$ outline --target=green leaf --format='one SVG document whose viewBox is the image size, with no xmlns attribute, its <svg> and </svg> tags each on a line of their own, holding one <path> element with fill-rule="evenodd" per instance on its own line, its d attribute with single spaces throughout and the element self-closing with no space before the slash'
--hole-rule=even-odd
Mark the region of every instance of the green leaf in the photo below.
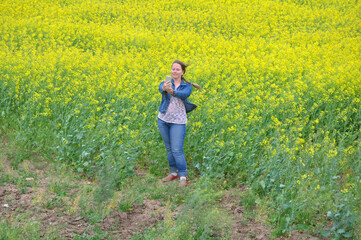
<svg viewBox="0 0 361 240">
<path fill-rule="evenodd" d="M 265 187 L 265 183 L 262 179 L 262 181 L 260 181 L 260 184 L 264 191 Z"/>
<path fill-rule="evenodd" d="M 234 152 L 228 152 L 228 156 L 233 157 L 234 156 Z"/>
<path fill-rule="evenodd" d="M 326 230 L 322 232 L 321 231 L 321 235 L 324 237 L 326 237 L 330 236 L 331 232 L 330 230 Z"/>
<path fill-rule="evenodd" d="M 353 236 L 353 234 L 349 232 L 347 232 L 341 235 L 344 236 L 342 237 L 349 238 Z"/>
</svg>

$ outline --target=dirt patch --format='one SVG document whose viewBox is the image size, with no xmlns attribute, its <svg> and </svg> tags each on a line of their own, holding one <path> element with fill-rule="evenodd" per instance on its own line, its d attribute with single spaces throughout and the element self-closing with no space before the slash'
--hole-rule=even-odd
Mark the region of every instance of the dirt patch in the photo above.
<svg viewBox="0 0 361 240">
<path fill-rule="evenodd" d="M 240 199 L 238 195 L 230 194 L 226 194 L 223 196 L 222 203 L 223 207 L 233 216 L 234 225 L 232 229 L 232 233 L 231 240 L 242 239 L 260 239 L 265 240 L 270 239 L 271 230 L 266 227 L 262 223 L 247 219 L 244 216 L 244 211 L 243 207 L 239 205 Z M 241 191 L 245 191 L 246 187 L 238 190 Z"/>
<path fill-rule="evenodd" d="M 49 189 L 54 182 L 62 184 L 63 180 L 56 176 L 46 177 L 48 166 L 43 166 L 39 169 L 26 160 L 21 163 L 16 170 L 10 165 L 10 160 L 2 153 L 0 157 L 1 163 L 0 173 L 4 178 L 0 182 L 0 222 L 11 224 L 14 220 L 21 216 L 27 222 L 39 223 L 41 227 L 40 231 L 43 237 L 53 229 L 57 232 L 59 238 L 72 239 L 78 235 L 96 235 L 95 227 L 110 235 L 115 239 L 126 239 L 136 233 L 142 232 L 146 228 L 155 224 L 159 221 L 163 220 L 165 208 L 159 200 L 144 200 L 142 204 L 132 207 L 131 211 L 124 212 L 113 209 L 102 220 L 91 223 L 86 217 L 82 216 L 77 210 L 71 211 L 81 193 L 78 192 L 80 188 L 70 188 L 66 190 L 65 195 L 61 196 L 57 195 L 53 190 Z M 91 185 L 91 182 L 81 181 L 71 183 L 80 186 Z"/>
<path fill-rule="evenodd" d="M 232 212 L 232 213 L 236 220 L 236 223 L 233 229 L 232 239 L 269 239 L 270 233 L 271 233 L 270 229 L 269 229 L 262 224 L 253 220 L 245 219 L 243 216 L 243 210 L 241 206 L 237 206 L 239 207 L 233 207 Z"/>
<path fill-rule="evenodd" d="M 32 217 L 28 220 L 39 222 L 42 224 L 42 233 L 45 234 L 49 228 L 56 227 L 59 229 L 60 236 L 70 240 L 77 235 L 92 235 L 96 234 L 92 226 L 85 218 L 75 214 L 69 215 L 63 212 L 61 208 L 46 209 L 40 204 L 36 203 L 36 199 L 44 192 L 44 188 L 40 187 L 34 191 L 29 188 L 27 193 L 22 193 L 15 184 L 7 184 L 4 186 L 0 186 L 0 215 L 1 221 L 11 221 L 21 214 L 30 213 Z M 161 206 L 160 201 L 154 200 L 144 200 L 142 206 L 134 206 L 133 210 L 128 212 L 114 211 L 103 219 L 104 220 L 96 225 L 106 232 L 110 234 L 115 238 L 121 239 L 125 239 L 134 234 L 142 231 L 146 228 L 151 226 L 162 220 L 164 216 L 164 206 Z"/>
<path fill-rule="evenodd" d="M 144 200 L 143 203 L 145 205 L 135 207 L 134 210 L 127 212 L 115 212 L 111 214 L 105 218 L 101 225 L 104 230 L 110 233 L 114 236 L 119 236 L 125 238 L 156 224 L 159 220 L 160 221 L 164 219 L 164 206 L 160 206 L 160 202 L 156 200 Z"/>
<path fill-rule="evenodd" d="M 238 194 L 226 194 L 223 196 L 222 203 L 223 207 L 233 216 L 234 225 L 232 231 L 231 239 L 234 240 L 243 239 L 241 240 L 252 239 L 257 239 L 262 240 L 275 239 L 271 237 L 272 229 L 269 228 L 264 224 L 253 219 L 249 219 L 245 218 L 245 212 L 244 208 L 240 204 L 240 198 Z M 307 233 L 292 231 L 289 237 L 281 237 L 276 239 L 281 240 L 319 240 L 320 238 L 315 237 L 311 236 Z M 246 191 L 246 187 L 244 186 L 238 190 L 242 192 Z"/>
</svg>

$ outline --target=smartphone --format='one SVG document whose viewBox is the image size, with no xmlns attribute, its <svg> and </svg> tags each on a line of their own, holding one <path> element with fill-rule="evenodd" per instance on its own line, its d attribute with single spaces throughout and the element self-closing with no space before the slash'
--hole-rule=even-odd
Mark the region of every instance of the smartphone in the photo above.
<svg viewBox="0 0 361 240">
<path fill-rule="evenodd" d="M 166 80 L 164 81 L 171 82 L 171 76 L 166 76 Z"/>
</svg>

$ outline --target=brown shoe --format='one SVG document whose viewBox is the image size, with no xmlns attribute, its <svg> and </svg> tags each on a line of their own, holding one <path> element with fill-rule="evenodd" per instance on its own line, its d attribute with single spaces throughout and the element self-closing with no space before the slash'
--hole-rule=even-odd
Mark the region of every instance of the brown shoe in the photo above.
<svg viewBox="0 0 361 240">
<path fill-rule="evenodd" d="M 185 179 L 181 179 L 178 185 L 178 186 L 182 186 L 186 187 L 187 185 L 187 180 Z"/>
<path fill-rule="evenodd" d="M 180 177 L 178 175 L 174 176 L 173 174 L 169 174 L 169 175 L 161 180 L 164 182 L 171 181 L 175 179 L 178 179 Z"/>
</svg>

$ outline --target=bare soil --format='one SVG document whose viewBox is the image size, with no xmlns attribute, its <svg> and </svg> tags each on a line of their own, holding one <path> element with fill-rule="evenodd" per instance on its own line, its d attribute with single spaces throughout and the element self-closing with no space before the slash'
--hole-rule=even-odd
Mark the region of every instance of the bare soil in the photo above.
<svg viewBox="0 0 361 240">
<path fill-rule="evenodd" d="M 243 206 L 239 205 L 240 200 L 239 195 L 235 196 L 231 194 L 225 194 L 222 201 L 222 204 L 225 209 L 227 209 L 230 214 L 233 215 L 234 222 L 234 226 L 232 230 L 231 240 L 246 239 L 257 239 L 262 240 L 275 239 L 271 238 L 271 234 L 272 230 L 264 224 L 253 219 L 249 219 L 244 216 L 245 211 Z M 281 240 L 319 240 L 320 238 L 312 236 L 306 233 L 294 231 L 292 231 L 289 237 L 281 237 L 276 239 Z M 246 187 L 239 189 L 240 193 L 246 190 Z"/>
<path fill-rule="evenodd" d="M 27 187 L 27 189 L 20 189 L 16 184 L 8 183 L 4 186 L 0 186 L 0 217 L 1 221 L 11 221 L 18 216 L 25 213 L 30 214 L 32 221 L 41 223 L 42 228 L 41 232 L 45 235 L 49 228 L 57 227 L 60 236 L 66 239 L 71 239 L 78 235 L 86 234 L 89 235 L 97 234 L 90 228 L 91 224 L 85 218 L 77 214 L 69 214 L 61 207 L 43 207 L 44 204 L 35 200 L 40 198 L 44 200 L 54 198 L 55 194 L 52 196 L 41 197 L 46 192 L 49 185 L 46 178 L 40 179 L 39 184 L 35 187 Z M 114 239 L 126 239 L 136 233 L 142 231 L 146 228 L 151 226 L 162 220 L 164 215 L 164 206 L 161 206 L 160 201 L 156 200 L 144 200 L 142 206 L 135 206 L 132 210 L 125 212 L 112 210 L 112 212 L 108 215 L 97 225 L 105 232 L 109 232 Z M 2 164 L 6 167 L 5 171 L 10 171 L 11 167 L 6 159 Z M 38 169 L 39 177 L 45 175 Z M 74 199 L 69 199 L 72 206 Z M 28 178 L 28 181 L 35 181 L 31 178 Z M 76 196 L 76 191 L 71 194 Z"/>
</svg>

